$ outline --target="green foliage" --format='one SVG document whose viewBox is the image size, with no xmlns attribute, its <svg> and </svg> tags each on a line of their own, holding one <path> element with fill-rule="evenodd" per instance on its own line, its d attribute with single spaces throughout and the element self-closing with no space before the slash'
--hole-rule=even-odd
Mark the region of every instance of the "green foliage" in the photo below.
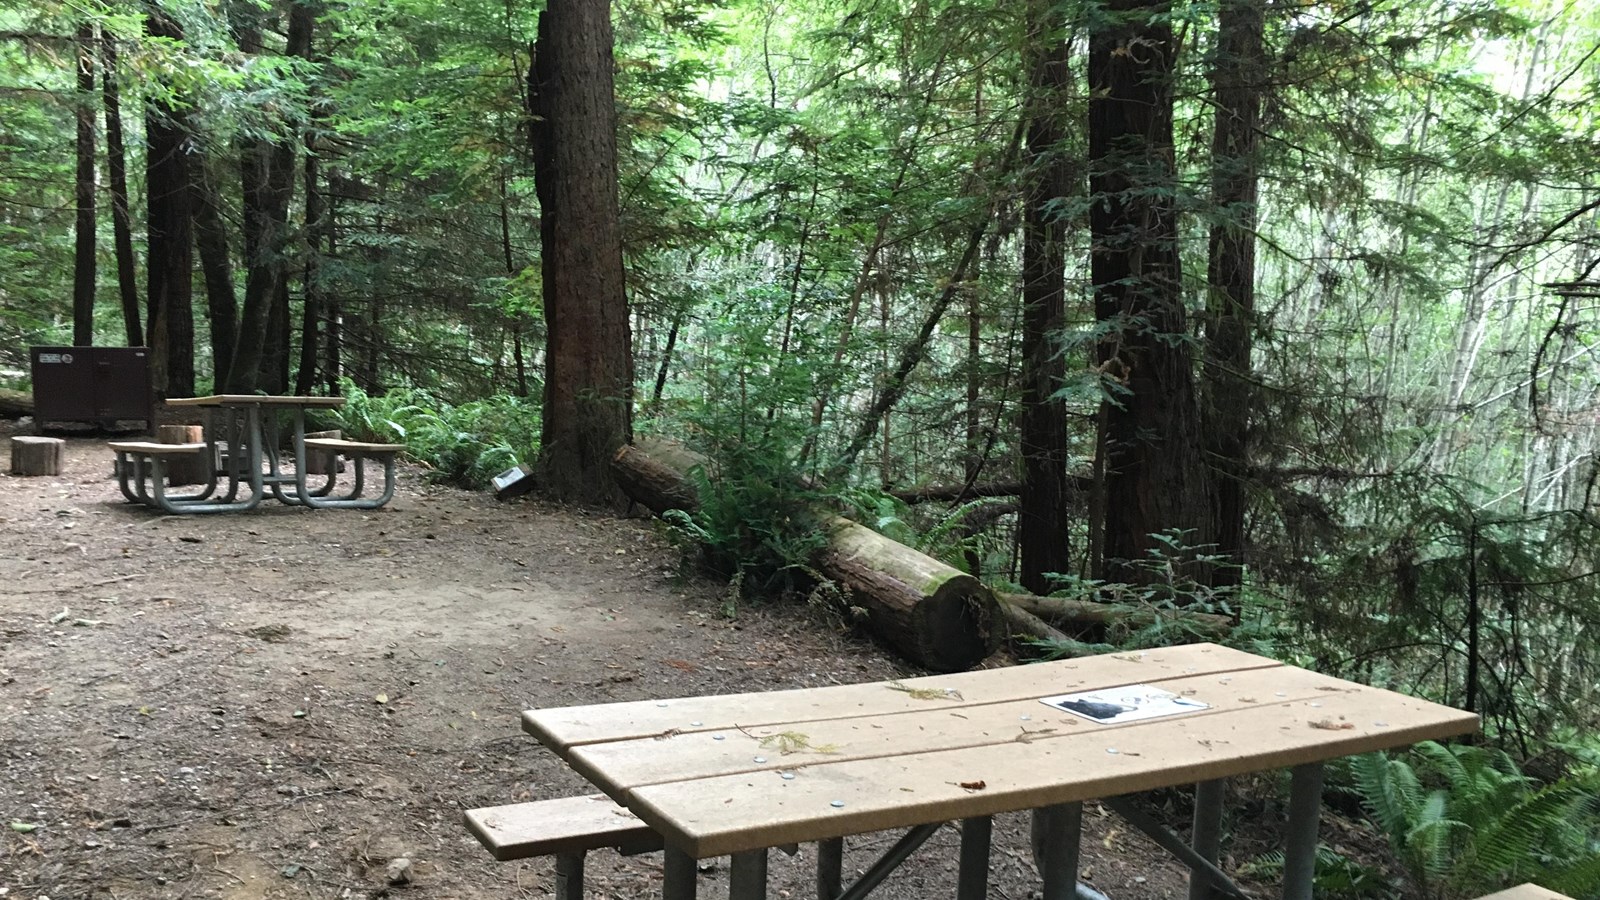
<svg viewBox="0 0 1600 900">
<path fill-rule="evenodd" d="M 1378 868 L 1360 863 L 1329 847 L 1318 845 L 1313 878 L 1313 893 L 1315 897 L 1333 900 L 1396 900 L 1403 895 L 1400 884 Z M 1285 856 L 1282 851 L 1274 851 L 1240 866 L 1240 874 L 1252 878 L 1275 880 L 1281 878 Z"/>
<path fill-rule="evenodd" d="M 452 407 L 416 389 L 398 389 L 374 398 L 346 379 L 341 386 L 346 405 L 318 416 L 321 427 L 340 429 L 348 440 L 405 443 L 408 456 L 433 468 L 431 478 L 468 487 L 485 488 L 496 474 L 535 456 L 540 429 L 539 410 L 518 397 L 497 396 Z"/>
<path fill-rule="evenodd" d="M 1472 897 L 1530 880 L 1575 897 L 1600 896 L 1600 773 L 1590 770 L 1544 786 L 1534 784 L 1505 752 L 1490 748 L 1422 742 L 1408 756 L 1365 755 L 1352 760 L 1349 771 L 1367 807 L 1417 885 L 1434 898 Z"/>
</svg>

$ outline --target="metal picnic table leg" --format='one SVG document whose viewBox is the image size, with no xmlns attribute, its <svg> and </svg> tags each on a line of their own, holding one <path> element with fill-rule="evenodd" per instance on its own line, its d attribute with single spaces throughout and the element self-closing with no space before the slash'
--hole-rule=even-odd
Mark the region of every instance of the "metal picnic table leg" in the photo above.
<svg viewBox="0 0 1600 900">
<path fill-rule="evenodd" d="M 992 819 L 987 816 L 962 819 L 957 896 L 957 900 L 986 900 L 988 893 L 988 881 L 992 828 Z"/>
<path fill-rule="evenodd" d="M 555 865 L 555 900 L 584 900 L 584 851 L 557 854 Z"/>
<path fill-rule="evenodd" d="M 1081 803 L 1075 802 L 1037 809 L 1034 813 L 1037 855 L 1043 883 L 1042 900 L 1073 900 L 1076 896 L 1081 830 Z"/>
<path fill-rule="evenodd" d="M 1295 767 L 1292 772 L 1285 855 L 1283 892 L 1284 900 L 1311 900 L 1315 869 L 1323 778 L 1323 765 L 1318 762 Z"/>
<path fill-rule="evenodd" d="M 766 848 L 733 854 L 731 859 L 729 889 L 730 900 L 765 900 L 767 887 L 768 863 L 768 851 Z"/>
<path fill-rule="evenodd" d="M 817 847 L 817 900 L 835 900 L 842 894 L 842 882 L 843 838 L 830 838 L 819 841 Z"/>
<path fill-rule="evenodd" d="M 1225 794 L 1225 781 L 1220 779 L 1197 783 L 1195 790 L 1191 847 L 1201 858 L 1215 865 L 1220 855 L 1222 828 L 1222 810 Z M 1189 900 L 1212 900 L 1217 894 L 1209 877 L 1192 870 L 1190 879 Z"/>
<path fill-rule="evenodd" d="M 697 885 L 697 868 L 696 859 L 668 844 L 664 849 L 664 873 L 663 896 L 664 900 L 695 900 Z"/>
</svg>

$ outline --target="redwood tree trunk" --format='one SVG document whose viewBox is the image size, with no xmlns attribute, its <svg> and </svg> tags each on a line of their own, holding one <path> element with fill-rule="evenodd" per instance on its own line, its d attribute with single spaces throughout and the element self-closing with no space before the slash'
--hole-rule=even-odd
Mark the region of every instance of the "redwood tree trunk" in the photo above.
<svg viewBox="0 0 1600 900">
<path fill-rule="evenodd" d="M 191 233 L 189 203 L 190 191 L 189 152 L 190 132 L 185 114 L 179 109 L 153 102 L 148 108 L 146 120 L 147 154 L 147 222 L 148 240 L 147 295 L 153 389 L 160 397 L 182 396 L 194 394 Z M 167 14 L 152 6 L 146 18 L 147 32 L 153 37 L 183 40 L 182 31 Z"/>
<path fill-rule="evenodd" d="M 207 314 L 211 332 L 214 388 L 226 390 L 228 373 L 233 359 L 237 325 L 237 298 L 233 275 L 233 267 L 225 227 L 219 209 L 219 202 L 210 168 L 204 158 L 193 160 L 194 169 L 192 201 L 196 244 L 207 298 Z"/>
<path fill-rule="evenodd" d="M 94 108 L 92 100 L 94 89 L 94 65 L 96 46 L 95 26 L 90 22 L 78 26 L 76 38 L 77 63 L 76 152 L 75 198 L 76 206 L 74 270 L 74 346 L 89 346 L 93 344 L 94 307 L 97 272 L 96 249 L 96 186 Z"/>
<path fill-rule="evenodd" d="M 1033 37 L 1029 98 L 1031 113 L 1026 138 L 1026 188 L 1022 298 L 1023 306 L 1020 438 L 1024 481 L 1018 518 L 1021 584 L 1030 592 L 1048 594 L 1052 588 L 1046 574 L 1070 571 L 1067 482 L 1067 430 L 1065 401 L 1057 395 L 1067 373 L 1060 340 L 1065 318 L 1065 222 L 1060 211 L 1061 202 L 1073 189 L 1063 116 L 1070 82 L 1070 48 L 1059 8 L 1046 0 L 1035 0 L 1029 15 Z"/>
<path fill-rule="evenodd" d="M 1220 10 L 1218 44 L 1213 71 L 1215 121 L 1212 162 L 1212 193 L 1218 219 L 1210 233 L 1204 377 L 1205 451 L 1212 470 L 1211 501 L 1216 551 L 1230 564 L 1219 567 L 1212 580 L 1216 585 L 1238 585 L 1244 562 L 1244 474 L 1249 464 L 1249 434 L 1255 397 L 1251 375 L 1251 353 L 1253 344 L 1258 125 L 1265 57 L 1263 52 L 1264 0 L 1223 0 Z"/>
<path fill-rule="evenodd" d="M 555 498 L 582 503 L 617 505 L 624 500 L 607 467 L 611 456 L 630 439 L 633 373 L 630 322 L 625 292 L 619 221 L 612 30 L 608 0 L 552 0 L 540 17 L 529 81 L 530 138 L 540 207 L 547 348 L 541 460 L 541 486 Z"/>
<path fill-rule="evenodd" d="M 115 78 L 117 60 L 114 37 L 108 30 L 102 33 L 102 81 L 106 130 L 107 160 L 111 195 L 116 266 L 127 346 L 142 346 L 145 339 L 139 303 L 131 229 L 119 92 Z"/>
<path fill-rule="evenodd" d="M 1098 321 L 1104 334 L 1097 355 L 1107 393 L 1103 406 L 1101 438 L 1105 475 L 1102 578 L 1136 583 L 1150 581 L 1152 573 L 1141 565 L 1162 544 L 1151 535 L 1176 530 L 1189 547 L 1206 543 L 1210 530 L 1191 354 L 1181 291 L 1173 170 L 1172 82 L 1175 51 L 1167 0 L 1112 0 L 1094 24 L 1089 60 L 1089 119 L 1092 252 L 1091 273 Z"/>
</svg>

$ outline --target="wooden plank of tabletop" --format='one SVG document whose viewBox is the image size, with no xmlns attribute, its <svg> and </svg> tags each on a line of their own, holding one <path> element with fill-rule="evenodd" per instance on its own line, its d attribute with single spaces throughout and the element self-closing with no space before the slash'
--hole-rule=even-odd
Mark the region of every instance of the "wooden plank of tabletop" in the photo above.
<svg viewBox="0 0 1600 900">
<path fill-rule="evenodd" d="M 1297 765 L 1467 733 L 1478 728 L 1475 715 L 1380 689 L 1364 688 L 1318 698 L 1256 704 L 1216 715 L 1175 716 L 1123 728 L 1079 728 L 1059 738 L 810 765 L 793 770 L 790 780 L 773 770 L 643 786 L 628 793 L 627 805 L 671 843 L 698 858 L 787 844 L 1100 798 Z"/>
<path fill-rule="evenodd" d="M 529 710 L 522 715 L 523 729 L 564 756 L 576 745 L 651 737 L 671 731 L 690 732 L 911 711 L 938 705 L 960 706 L 1031 698 L 1191 674 L 1221 673 L 1282 666 L 1279 662 L 1214 644 L 1191 645 L 1004 668 L 906 679 L 901 682 L 882 682 L 791 690 Z M 910 691 L 954 692 L 937 699 L 922 699 Z"/>
<path fill-rule="evenodd" d="M 576 746 L 566 756 L 571 767 L 613 798 L 624 798 L 630 790 L 646 785 L 765 770 L 788 771 L 809 765 L 831 765 L 852 760 L 1062 738 L 1079 730 L 1113 731 L 1138 727 L 1143 723 L 1101 724 L 1043 705 L 1038 694 L 1026 699 L 944 708 L 923 706 L 914 710 L 733 729 L 722 729 Z M 1371 689 L 1299 668 L 1285 666 L 1223 675 L 1210 674 L 1146 680 L 1163 689 L 1207 703 L 1212 709 L 1191 711 L 1183 716 L 1219 715 L 1252 705 L 1293 700 L 1317 701 L 1329 694 Z"/>
</svg>

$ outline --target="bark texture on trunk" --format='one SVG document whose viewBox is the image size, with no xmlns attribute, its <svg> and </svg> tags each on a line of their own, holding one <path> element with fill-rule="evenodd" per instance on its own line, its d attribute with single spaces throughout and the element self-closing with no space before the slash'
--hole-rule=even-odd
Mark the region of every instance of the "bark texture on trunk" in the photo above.
<svg viewBox="0 0 1600 900">
<path fill-rule="evenodd" d="M 195 382 L 193 341 L 191 220 L 189 202 L 191 194 L 189 156 L 191 138 L 186 113 L 154 102 L 148 108 L 146 118 L 147 156 L 147 230 L 148 234 L 147 311 L 153 390 L 160 397 L 193 395 Z M 152 6 L 146 17 L 147 32 L 153 37 L 183 40 L 182 31 L 167 14 Z"/>
<path fill-rule="evenodd" d="M 1216 551 L 1230 564 L 1218 567 L 1212 580 L 1215 585 L 1238 585 L 1245 560 L 1245 473 L 1250 463 L 1250 432 L 1256 397 L 1250 368 L 1255 324 L 1255 245 L 1260 104 L 1265 60 L 1263 41 L 1265 10 L 1264 0 L 1223 0 L 1220 8 L 1218 45 L 1213 71 L 1215 121 L 1212 154 L 1212 195 L 1219 219 L 1210 233 L 1204 363 L 1205 452 L 1211 471 L 1211 504 Z"/>
<path fill-rule="evenodd" d="M 1018 519 L 1021 584 L 1029 591 L 1047 593 L 1052 589 L 1046 574 L 1070 572 L 1066 402 L 1057 396 L 1067 373 L 1060 340 L 1065 320 L 1065 272 L 1064 239 L 1068 226 L 1060 211 L 1061 201 L 1074 190 L 1067 148 L 1064 108 L 1068 100 L 1071 56 L 1059 7 L 1047 0 L 1033 0 L 1029 18 L 1034 27 L 1029 93 L 1030 116 L 1026 139 L 1026 182 L 1022 298 L 1023 308 L 1021 394 L 1019 432 L 1024 482 Z"/>
<path fill-rule="evenodd" d="M 631 439 L 633 378 L 630 320 L 625 292 L 618 197 L 613 42 L 609 3 L 604 0 L 553 0 L 540 16 L 529 80 L 530 137 L 541 216 L 542 272 L 547 334 L 540 486 L 556 499 L 587 504 L 619 506 L 625 498 L 610 474 L 610 458 Z"/>
<path fill-rule="evenodd" d="M 109 31 L 102 33 L 102 62 L 101 73 L 106 131 L 107 165 L 111 197 L 117 276 L 127 346 L 142 346 L 146 340 L 138 297 L 126 172 L 126 158 L 121 118 L 120 95 L 116 80 L 117 56 L 115 38 Z"/>
<path fill-rule="evenodd" d="M 94 309 L 97 273 L 96 246 L 96 195 L 94 74 L 97 43 L 96 28 L 91 22 L 78 26 L 76 37 L 77 75 L 75 204 L 76 204 L 73 302 L 74 316 L 73 342 L 76 347 L 93 345 Z"/>
<path fill-rule="evenodd" d="M 1166 551 L 1166 545 L 1151 535 L 1174 531 L 1191 548 L 1209 541 L 1209 517 L 1188 324 L 1182 297 L 1174 194 L 1172 92 L 1175 47 L 1169 21 L 1167 0 L 1111 0 L 1091 35 L 1089 123 L 1092 251 L 1091 272 L 1098 321 L 1105 332 L 1096 357 L 1109 396 L 1102 408 L 1101 454 L 1104 466 L 1102 578 L 1142 584 L 1154 575 L 1145 565 L 1153 550 Z"/>
</svg>

